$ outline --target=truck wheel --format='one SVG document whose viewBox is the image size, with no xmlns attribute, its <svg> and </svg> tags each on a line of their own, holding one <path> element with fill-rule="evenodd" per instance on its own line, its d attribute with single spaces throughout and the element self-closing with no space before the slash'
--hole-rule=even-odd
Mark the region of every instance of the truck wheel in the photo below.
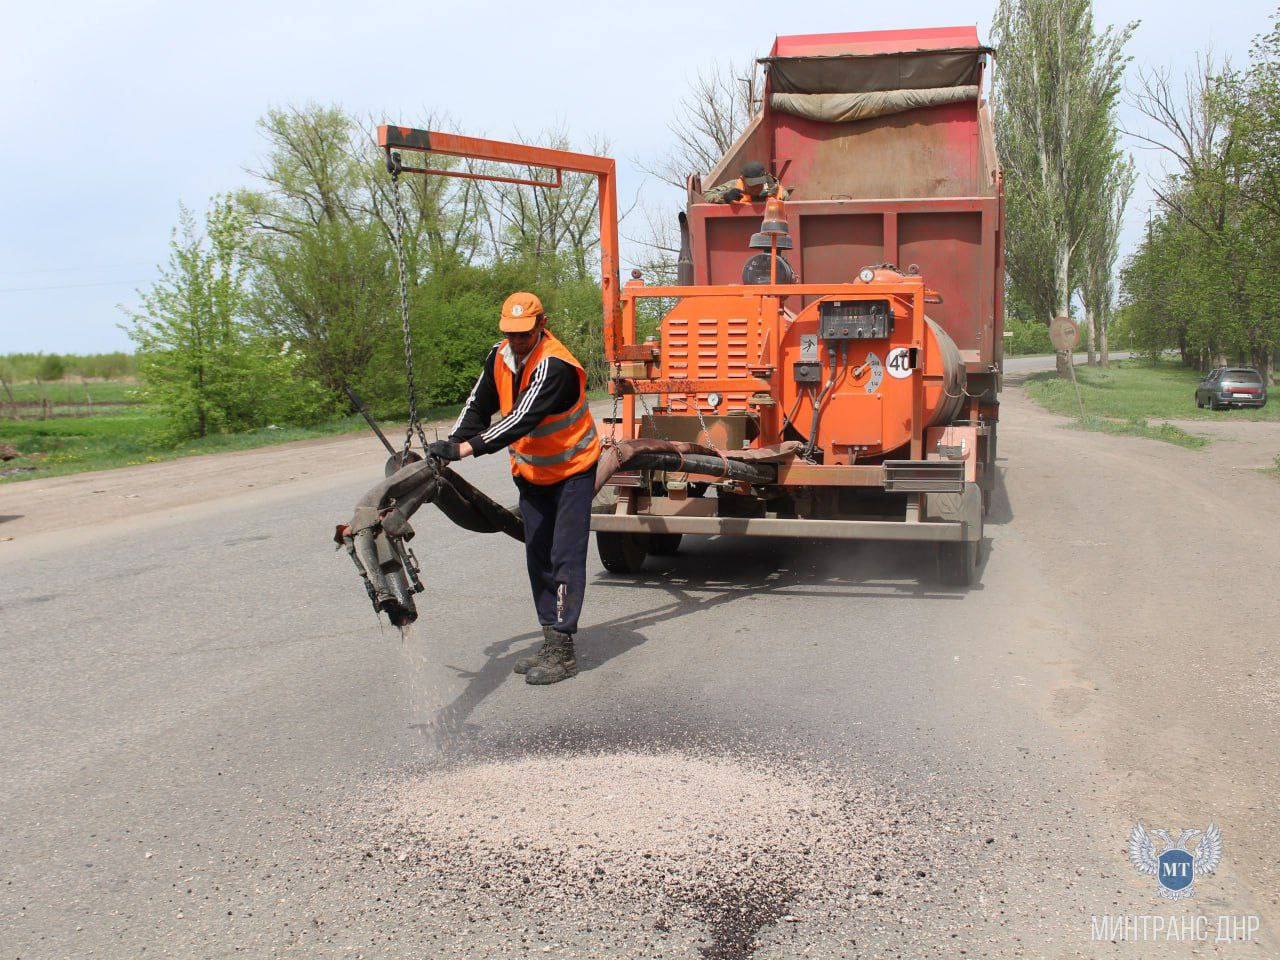
<svg viewBox="0 0 1280 960">
<path fill-rule="evenodd" d="M 657 556 L 673 556 L 678 552 L 682 539 L 682 533 L 661 533 L 659 534 L 649 534 L 647 548 L 649 554 Z"/>
<path fill-rule="evenodd" d="M 993 497 L 993 491 L 996 478 L 997 446 L 997 426 L 992 424 L 987 438 L 983 469 L 983 480 L 981 488 L 982 500 L 982 512 L 984 517 L 989 514 Z"/>
<path fill-rule="evenodd" d="M 647 553 L 644 535 L 631 533 L 604 531 L 597 531 L 597 545 L 601 560 L 606 570 L 612 573 L 631 575 L 641 572 Z"/>
<path fill-rule="evenodd" d="M 943 584 L 951 586 L 972 586 L 978 582 L 984 527 L 983 516 L 979 512 L 976 522 L 976 537 L 970 540 L 960 541 L 945 541 L 937 543 L 937 555 L 938 577 Z"/>
</svg>

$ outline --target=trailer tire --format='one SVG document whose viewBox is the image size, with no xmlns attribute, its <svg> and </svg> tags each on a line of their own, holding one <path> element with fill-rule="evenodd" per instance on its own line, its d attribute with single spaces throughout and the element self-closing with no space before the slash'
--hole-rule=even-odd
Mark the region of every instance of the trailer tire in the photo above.
<svg viewBox="0 0 1280 960">
<path fill-rule="evenodd" d="M 638 574 L 642 569 L 648 552 L 645 535 L 623 532 L 597 531 L 597 546 L 603 566 L 611 573 L 629 575 Z"/>
<path fill-rule="evenodd" d="M 677 554 L 682 541 L 683 534 L 677 533 L 658 533 L 648 535 L 647 541 L 647 553 L 656 556 L 672 556 Z"/>
</svg>

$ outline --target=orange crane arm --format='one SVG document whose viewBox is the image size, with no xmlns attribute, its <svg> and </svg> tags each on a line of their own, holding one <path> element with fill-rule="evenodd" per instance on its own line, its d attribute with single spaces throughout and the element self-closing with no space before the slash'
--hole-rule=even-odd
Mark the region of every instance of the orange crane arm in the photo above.
<svg viewBox="0 0 1280 960">
<path fill-rule="evenodd" d="M 617 204 L 615 161 L 611 158 L 535 146 L 450 134 L 392 125 L 380 125 L 377 132 L 379 146 L 391 157 L 393 151 L 400 149 L 545 168 L 556 171 L 555 181 L 500 176 L 491 174 L 396 165 L 403 172 L 448 176 L 551 188 L 560 186 L 563 171 L 591 174 L 597 177 L 599 196 L 602 298 L 606 360 L 613 364 L 622 335 L 619 283 Z"/>
</svg>

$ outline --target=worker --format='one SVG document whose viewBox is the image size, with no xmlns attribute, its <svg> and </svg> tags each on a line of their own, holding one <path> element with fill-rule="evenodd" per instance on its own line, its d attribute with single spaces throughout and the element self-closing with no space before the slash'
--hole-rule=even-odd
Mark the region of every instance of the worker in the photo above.
<svg viewBox="0 0 1280 960">
<path fill-rule="evenodd" d="M 757 203 L 773 196 L 785 199 L 787 191 L 780 184 L 766 169 L 763 163 L 756 161 L 750 161 L 743 166 L 738 179 L 721 184 L 708 190 L 704 195 L 704 201 L 711 203 Z"/>
<path fill-rule="evenodd" d="M 427 452 L 447 462 L 508 449 L 525 529 L 526 559 L 536 612 L 543 631 L 543 643 L 535 655 L 520 659 L 514 667 L 531 684 L 553 684 L 577 674 L 574 639 L 584 598 L 589 530 L 596 467 L 602 447 L 586 397 L 587 373 L 567 347 L 550 332 L 541 300 L 532 293 L 518 292 L 505 299 L 498 328 L 507 336 L 489 351 L 483 368 L 447 440 L 431 442 Z"/>
</svg>

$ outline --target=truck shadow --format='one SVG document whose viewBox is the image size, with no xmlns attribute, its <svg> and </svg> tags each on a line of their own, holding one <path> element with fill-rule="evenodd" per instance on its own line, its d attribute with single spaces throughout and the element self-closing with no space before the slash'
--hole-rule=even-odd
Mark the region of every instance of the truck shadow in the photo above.
<svg viewBox="0 0 1280 960">
<path fill-rule="evenodd" d="M 844 597 L 960 601 L 969 590 L 936 586 L 931 581 L 935 562 L 929 546 L 909 543 L 857 543 L 840 541 L 693 537 L 675 557 L 651 557 L 642 573 L 628 577 L 610 574 L 599 568 L 590 586 L 595 590 L 641 590 L 665 596 L 661 603 L 599 622 L 587 621 L 576 645 L 581 676 L 647 642 L 649 628 L 739 601 L 767 596 Z M 443 751 L 465 742 L 466 725 L 478 706 L 505 683 L 521 680 L 512 673 L 516 660 L 534 652 L 542 640 L 540 632 L 524 631 L 485 647 L 486 662 L 477 670 L 451 669 L 467 682 L 454 698 L 426 721 L 411 726 Z M 587 611 L 591 610 L 591 594 L 588 590 Z"/>
<path fill-rule="evenodd" d="M 1012 522 L 1014 515 L 1013 507 L 1006 483 L 1007 460 L 1003 458 L 997 458 L 997 465 L 994 472 L 995 478 L 991 492 L 991 499 L 989 512 L 984 519 L 985 525 L 1001 526 Z"/>
</svg>

